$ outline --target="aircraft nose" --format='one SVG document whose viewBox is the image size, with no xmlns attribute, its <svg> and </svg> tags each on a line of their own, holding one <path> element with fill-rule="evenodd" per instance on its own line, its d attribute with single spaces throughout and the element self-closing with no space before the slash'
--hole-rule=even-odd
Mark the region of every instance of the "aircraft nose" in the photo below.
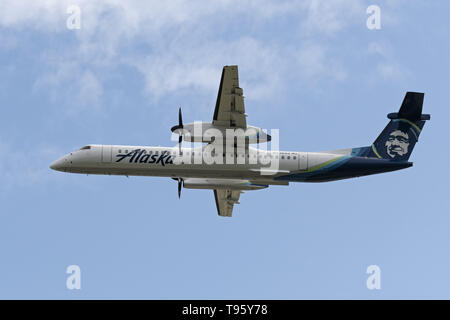
<svg viewBox="0 0 450 320">
<path fill-rule="evenodd" d="M 63 171 L 63 170 L 65 166 L 65 162 L 66 162 L 64 158 L 61 158 L 53 162 L 50 166 L 51 169 L 58 171 Z"/>
</svg>

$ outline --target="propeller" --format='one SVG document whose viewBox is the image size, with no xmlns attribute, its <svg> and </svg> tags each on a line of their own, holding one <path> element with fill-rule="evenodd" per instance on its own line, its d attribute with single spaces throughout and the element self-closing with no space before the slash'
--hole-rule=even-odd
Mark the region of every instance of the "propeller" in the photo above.
<svg viewBox="0 0 450 320">
<path fill-rule="evenodd" d="M 175 130 L 183 129 L 184 125 L 183 127 L 182 114 L 181 107 L 179 108 L 178 119 L 178 125 L 173 126 L 171 129 L 172 132 L 177 131 Z M 181 154 L 181 144 L 183 139 L 182 134 L 182 132 L 178 132 L 179 136 L 179 150 Z"/>
<path fill-rule="evenodd" d="M 178 197 L 179 199 L 181 195 L 181 191 L 184 184 L 184 179 L 180 177 L 178 178 L 171 178 L 174 180 L 178 181 Z"/>
</svg>

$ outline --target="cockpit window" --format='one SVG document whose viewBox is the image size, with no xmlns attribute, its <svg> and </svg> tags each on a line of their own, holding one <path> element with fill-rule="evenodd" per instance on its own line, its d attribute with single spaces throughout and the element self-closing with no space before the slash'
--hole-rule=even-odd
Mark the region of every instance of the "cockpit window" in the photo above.
<svg viewBox="0 0 450 320">
<path fill-rule="evenodd" d="M 80 149 L 81 150 L 87 150 L 91 149 L 91 146 L 85 146 Z"/>
</svg>

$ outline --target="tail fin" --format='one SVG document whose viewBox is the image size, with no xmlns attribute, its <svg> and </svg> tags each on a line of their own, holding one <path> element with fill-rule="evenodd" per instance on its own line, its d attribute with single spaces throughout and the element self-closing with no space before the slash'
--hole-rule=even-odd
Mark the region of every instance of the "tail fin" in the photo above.
<svg viewBox="0 0 450 320">
<path fill-rule="evenodd" d="M 430 119 L 430 114 L 422 114 L 422 109 L 424 93 L 411 92 L 407 92 L 400 109 L 398 113 L 389 113 L 387 117 L 391 120 L 372 145 L 367 156 L 399 161 L 406 161 L 408 160 L 417 141 L 425 122 Z"/>
</svg>

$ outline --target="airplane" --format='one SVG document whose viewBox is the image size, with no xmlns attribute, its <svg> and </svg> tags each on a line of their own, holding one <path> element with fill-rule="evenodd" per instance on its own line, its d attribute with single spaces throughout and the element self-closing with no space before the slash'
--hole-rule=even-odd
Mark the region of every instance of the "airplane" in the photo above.
<svg viewBox="0 0 450 320">
<path fill-rule="evenodd" d="M 414 164 L 408 161 L 426 121 L 431 119 L 429 114 L 422 114 L 424 93 L 414 92 L 407 92 L 398 112 L 388 114 L 389 123 L 370 146 L 319 152 L 274 151 L 251 146 L 271 141 L 272 137 L 260 128 L 247 125 L 243 92 L 239 85 L 238 66 L 224 66 L 222 73 L 212 122 L 197 122 L 183 125 L 181 107 L 178 114 L 178 124 L 172 127 L 173 134 L 178 135 L 178 147 L 165 147 L 91 144 L 65 155 L 51 164 L 50 168 L 57 171 L 86 174 L 171 177 L 178 182 L 178 198 L 183 187 L 190 189 L 213 189 L 218 216 L 231 217 L 234 205 L 239 203 L 241 193 L 248 190 L 259 190 L 274 185 L 288 186 L 290 182 L 324 182 L 363 176 L 393 171 L 410 167 Z M 183 142 L 195 142 L 201 146 L 191 148 L 181 147 Z"/>
</svg>

